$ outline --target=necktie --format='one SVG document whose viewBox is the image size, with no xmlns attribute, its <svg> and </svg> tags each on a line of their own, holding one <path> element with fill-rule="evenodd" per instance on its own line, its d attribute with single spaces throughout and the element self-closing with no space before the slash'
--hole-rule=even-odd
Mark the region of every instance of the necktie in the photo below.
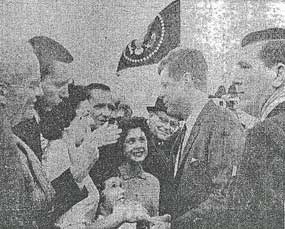
<svg viewBox="0 0 285 229">
<path fill-rule="evenodd" d="M 181 136 L 180 134 L 178 145 L 179 144 L 178 150 L 174 161 L 175 161 L 174 174 L 174 178 L 176 175 L 178 170 L 178 166 L 181 158 L 183 141 L 185 136 L 186 130 L 187 129 L 185 124 L 181 132 Z"/>
</svg>

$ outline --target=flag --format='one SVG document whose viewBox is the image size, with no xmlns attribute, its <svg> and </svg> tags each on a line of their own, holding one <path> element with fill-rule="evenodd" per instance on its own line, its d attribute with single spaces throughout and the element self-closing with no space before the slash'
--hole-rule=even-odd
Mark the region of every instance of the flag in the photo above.
<svg viewBox="0 0 285 229">
<path fill-rule="evenodd" d="M 117 68 L 117 72 L 127 68 L 153 64 L 158 63 L 163 57 L 167 55 L 169 51 L 177 47 L 180 43 L 180 0 L 176 0 L 171 3 L 165 8 L 156 16 L 154 20 L 148 27 L 147 32 L 144 37 L 142 41 L 137 39 L 130 42 L 125 49 L 122 54 Z"/>
</svg>

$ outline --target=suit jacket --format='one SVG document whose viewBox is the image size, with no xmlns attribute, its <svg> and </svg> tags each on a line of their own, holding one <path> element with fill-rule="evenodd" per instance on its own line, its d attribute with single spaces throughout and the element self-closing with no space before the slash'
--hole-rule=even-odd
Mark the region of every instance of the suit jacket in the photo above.
<svg viewBox="0 0 285 229">
<path fill-rule="evenodd" d="M 170 214 L 172 211 L 172 207 L 173 197 L 175 192 L 174 185 L 174 179 L 173 174 L 174 168 L 173 159 L 171 153 L 171 149 L 174 142 L 179 132 L 179 130 L 171 139 L 167 141 L 163 141 L 158 139 L 153 135 L 148 141 L 148 155 L 142 165 L 145 171 L 150 173 L 159 179 L 160 187 L 159 210 L 159 215 Z"/>
<path fill-rule="evenodd" d="M 263 122 L 256 124 L 252 129 L 248 131 L 245 150 L 239 171 L 237 180 L 232 197 L 233 200 L 232 207 L 238 209 L 230 216 L 236 220 L 233 226 L 243 229 L 248 228 L 253 229 L 258 228 L 262 229 L 277 228 L 284 228 L 284 170 L 285 148 L 285 121 L 284 110 L 278 108 L 285 105 L 280 104 L 275 111 L 271 112 L 270 118 L 266 118 Z"/>
<path fill-rule="evenodd" d="M 219 221 L 219 214 L 227 210 L 228 205 L 227 200 L 229 192 L 229 187 L 235 178 L 235 172 L 243 151 L 244 141 L 244 132 L 239 121 L 234 118 L 234 116 L 229 113 L 230 111 L 216 105 L 210 100 L 204 107 L 197 118 L 189 137 L 184 150 L 181 155 L 181 158 L 175 180 L 177 192 L 176 198 L 174 203 L 175 207 L 173 214 L 173 218 L 172 227 L 176 229 L 187 228 L 201 228 L 201 222 L 207 226 L 206 228 L 214 228 Z M 182 141 L 181 137 L 178 137 L 173 149 L 176 153 Z"/>
<path fill-rule="evenodd" d="M 88 193 L 86 189 L 80 190 L 78 186 L 74 180 L 69 168 L 58 177 L 51 182 L 54 189 L 56 193 L 53 203 L 53 209 L 47 217 L 51 217 L 54 222 L 63 214 L 68 211 L 71 207 L 82 200 L 88 196 Z M 13 128 L 13 132 L 29 146 L 35 153 L 41 162 L 42 152 L 40 137 L 40 133 L 41 129 L 37 122 L 34 118 L 29 120 L 25 120 L 21 122 Z"/>
<path fill-rule="evenodd" d="M 48 216 L 51 209 L 51 201 L 54 194 L 54 191 L 43 171 L 40 162 L 32 150 L 21 140 L 11 132 L 5 131 L 4 135 L 1 133 L 0 177 L 0 216 L 1 220 L 0 225 L 1 228 L 34 228 L 35 225 L 41 228 L 53 228 L 53 223 L 50 217 Z"/>
</svg>

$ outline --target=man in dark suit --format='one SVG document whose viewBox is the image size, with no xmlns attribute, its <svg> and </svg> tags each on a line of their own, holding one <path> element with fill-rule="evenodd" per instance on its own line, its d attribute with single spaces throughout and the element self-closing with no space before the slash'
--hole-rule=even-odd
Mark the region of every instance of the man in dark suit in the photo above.
<svg viewBox="0 0 285 229">
<path fill-rule="evenodd" d="M 173 193 L 174 189 L 173 188 L 173 156 L 171 153 L 171 149 L 174 142 L 180 130 L 180 120 L 167 114 L 167 108 L 163 102 L 163 98 L 158 97 L 156 101 L 155 106 L 150 106 L 146 108 L 149 114 L 148 125 L 150 129 L 151 135 L 148 140 L 149 154 L 143 163 L 143 166 L 146 171 L 152 174 L 159 179 L 160 185 L 159 212 L 160 215 L 166 214 L 170 214 L 171 212 Z"/>
<path fill-rule="evenodd" d="M 228 206 L 227 202 L 228 188 L 230 184 L 234 179 L 237 167 L 243 146 L 243 131 L 241 126 L 232 117 L 227 110 L 217 106 L 213 101 L 208 100 L 207 89 L 207 65 L 203 55 L 200 51 L 193 49 L 179 49 L 171 51 L 166 58 L 162 60 L 159 66 L 158 71 L 161 77 L 161 94 L 167 107 L 167 112 L 176 117 L 186 120 L 186 124 L 174 143 L 173 152 L 176 156 L 174 160 L 174 171 L 176 194 L 174 205 L 172 228 L 178 229 L 185 228 L 213 228 L 218 227 L 219 215 L 226 210 Z"/>
<path fill-rule="evenodd" d="M 237 180 L 233 194 L 233 207 L 237 209 L 232 216 L 235 220 L 235 227 L 242 228 L 284 228 L 284 172 L 285 120 L 284 116 L 285 98 L 285 29 L 279 28 L 272 28 L 250 33 L 243 38 L 239 58 L 237 62 L 238 72 L 234 72 L 235 78 L 234 82 L 238 82 L 240 90 L 244 93 L 241 97 L 241 108 L 260 120 L 247 132 L 245 150 L 238 173 Z"/>
</svg>

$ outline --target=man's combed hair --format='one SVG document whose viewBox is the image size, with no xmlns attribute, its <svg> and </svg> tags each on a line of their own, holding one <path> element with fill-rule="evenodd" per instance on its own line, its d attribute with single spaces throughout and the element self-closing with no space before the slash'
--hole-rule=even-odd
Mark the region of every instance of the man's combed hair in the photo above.
<svg viewBox="0 0 285 229">
<path fill-rule="evenodd" d="M 285 64 L 285 29 L 279 28 L 269 28 L 269 29 L 253 32 L 245 36 L 242 41 L 242 47 L 244 47 L 251 44 L 263 41 L 269 41 L 263 45 L 261 50 L 259 54 L 260 59 L 263 61 L 266 67 L 270 68 L 279 63 L 281 63 Z"/>
<path fill-rule="evenodd" d="M 160 74 L 163 69 L 167 66 L 168 66 L 169 74 L 170 77 L 177 81 L 181 80 L 181 79 L 185 73 L 189 73 L 192 75 L 192 79 L 197 82 L 201 82 L 202 84 L 206 84 L 207 80 L 207 75 L 208 67 L 205 59 L 201 51 L 194 49 L 184 48 L 186 49 L 177 49 L 170 52 L 160 63 L 158 69 L 158 74 Z M 199 89 L 201 89 L 201 85 L 197 85 Z M 202 85 L 203 87 L 206 85 Z"/>
<path fill-rule="evenodd" d="M 250 44 L 262 41 L 271 40 L 276 40 L 285 39 L 285 29 L 281 28 L 271 28 L 263 30 L 253 32 L 248 34 L 242 39 L 241 46 L 244 47 Z"/>
</svg>

